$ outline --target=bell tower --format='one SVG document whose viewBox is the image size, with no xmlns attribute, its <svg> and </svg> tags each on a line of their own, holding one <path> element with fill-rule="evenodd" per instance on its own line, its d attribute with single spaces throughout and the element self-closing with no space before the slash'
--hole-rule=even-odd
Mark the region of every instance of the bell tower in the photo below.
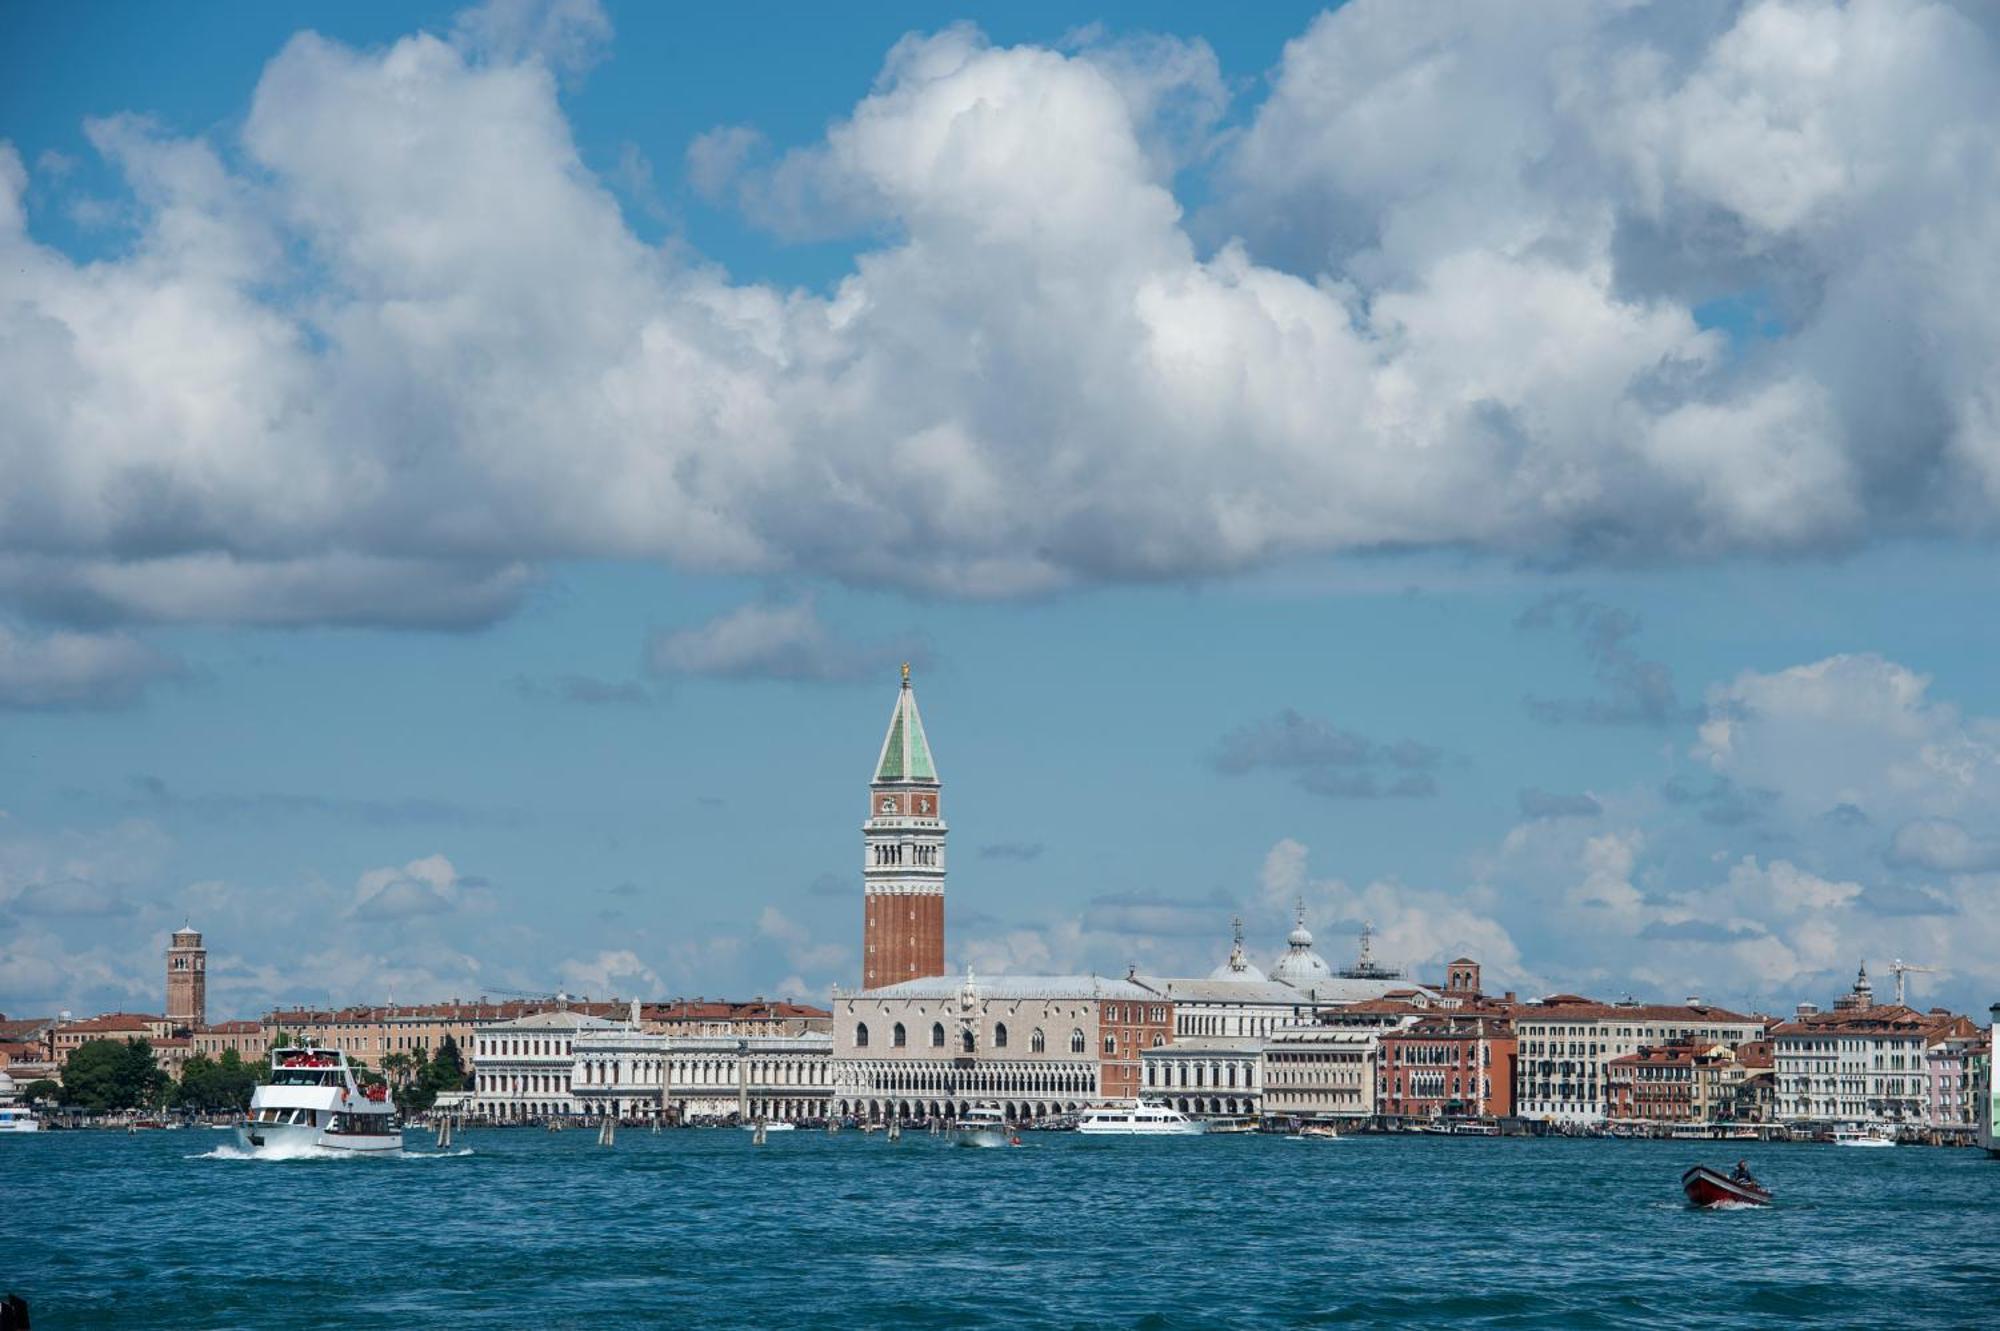
<svg viewBox="0 0 2000 1331">
<path fill-rule="evenodd" d="M 186 925 L 173 933 L 167 954 L 166 1017 L 175 1031 L 197 1029 L 205 1024 L 205 970 L 206 954 L 201 934 Z"/>
<path fill-rule="evenodd" d="M 944 898 L 946 825 L 941 812 L 941 790 L 905 663 L 900 690 L 870 788 L 868 817 L 864 823 L 864 910 L 863 989 L 871 989 L 911 979 L 944 975 Z"/>
</svg>

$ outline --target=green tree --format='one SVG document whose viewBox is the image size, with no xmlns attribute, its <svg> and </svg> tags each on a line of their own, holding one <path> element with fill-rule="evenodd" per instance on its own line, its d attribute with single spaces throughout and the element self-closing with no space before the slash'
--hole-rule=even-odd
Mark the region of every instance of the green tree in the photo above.
<svg viewBox="0 0 2000 1331">
<path fill-rule="evenodd" d="M 160 1103 L 166 1079 L 155 1061 L 149 1040 L 126 1041 L 98 1040 L 86 1042 L 72 1052 L 65 1066 L 61 1093 L 63 1103 L 98 1112 L 131 1109 Z"/>
<path fill-rule="evenodd" d="M 29 1083 L 21 1092 L 22 1098 L 30 1105 L 46 1101 L 60 1100 L 61 1086 L 52 1079 L 42 1078 Z"/>
</svg>

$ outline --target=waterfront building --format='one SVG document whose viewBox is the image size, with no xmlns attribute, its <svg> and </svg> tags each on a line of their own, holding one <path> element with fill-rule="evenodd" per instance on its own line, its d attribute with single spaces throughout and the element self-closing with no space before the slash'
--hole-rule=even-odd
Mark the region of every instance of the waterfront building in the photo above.
<svg viewBox="0 0 2000 1331">
<path fill-rule="evenodd" d="M 245 1062 L 259 1063 L 267 1056 L 269 1047 L 266 1029 L 260 1021 L 235 1020 L 204 1026 L 196 1029 L 192 1037 L 193 1052 L 215 1059 L 232 1050 Z"/>
<path fill-rule="evenodd" d="M 1764 1018 L 1739 1014 L 1692 999 L 1680 1006 L 1627 1003 L 1607 1004 L 1574 995 L 1557 995 L 1516 1007 L 1513 1018 L 1518 1044 L 1516 1114 L 1565 1125 L 1585 1126 L 1604 1122 L 1610 1110 L 1607 1066 L 1612 1060 L 1675 1040 L 1694 1040 L 1733 1047 L 1765 1036 Z"/>
<path fill-rule="evenodd" d="M 1405 1026 L 1380 1033 L 1379 1114 L 1385 1118 L 1422 1119 L 1450 1115 L 1507 1117 L 1513 1114 L 1513 1092 L 1518 1045 L 1511 1021 L 1506 1016 L 1481 1014 L 1470 1006 L 1454 1007 L 1441 1014 L 1422 1016 Z M 1479 1000 L 1475 965 L 1471 987 L 1448 980 L 1446 989 L 1456 1004 L 1476 1004 Z"/>
<path fill-rule="evenodd" d="M 617 1030 L 617 1024 L 604 1017 L 569 1008 L 535 1013 L 485 1026 L 474 1035 L 474 1113 L 498 1121 L 525 1121 L 574 1115 L 583 1111 L 573 1088 L 576 1065 L 575 1045 L 580 1036 Z"/>
<path fill-rule="evenodd" d="M 1677 1040 L 1612 1059 L 1606 1066 L 1609 1101 L 1608 1118 L 1614 1122 L 1670 1124 L 1712 1124 L 1734 1120 L 1739 1103 L 1738 1091 L 1745 1072 L 1729 1045 Z"/>
<path fill-rule="evenodd" d="M 1991 1154 L 2000 1156 L 2000 1075 L 1996 1075 L 1995 1055 L 2000 1052 L 2000 1002 L 1990 1006 L 1986 1041 L 1983 1046 L 1970 1052 L 1968 1076 L 1975 1103 L 1977 1143 Z"/>
<path fill-rule="evenodd" d="M 206 953 L 201 934 L 186 924 L 172 933 L 166 956 L 166 1017 L 177 1033 L 191 1032 L 206 1023 Z"/>
<path fill-rule="evenodd" d="M 707 1001 L 700 998 L 642 1005 L 641 1020 L 645 1032 L 674 1036 L 789 1036 L 831 1033 L 831 1013 L 825 1008 L 783 1000 L 771 1002 L 760 997 L 750 1002 Z"/>
<path fill-rule="evenodd" d="M 66 1064 L 74 1051 L 84 1043 L 96 1040 L 122 1040 L 129 1043 L 144 1040 L 156 1044 L 172 1037 L 173 1023 L 161 1015 L 116 1012 L 85 1019 L 60 1023 L 53 1032 L 51 1053 L 58 1066 Z"/>
<path fill-rule="evenodd" d="M 1899 1005 L 1860 1007 L 1850 1005 L 1825 1013 L 1804 1013 L 1772 1029 L 1776 1069 L 1776 1118 L 1783 1122 L 1899 1126 L 1925 1123 L 1930 1095 L 1926 1065 L 1926 1050 L 1934 1018 Z"/>
<path fill-rule="evenodd" d="M 1739 1045 L 1733 1052 L 1742 1073 L 1736 1087 L 1736 1103 L 1733 1113 L 1734 1121 L 1751 1124 L 1767 1124 L 1775 1121 L 1775 1063 L 1774 1046 L 1770 1040 L 1758 1040 Z"/>
<path fill-rule="evenodd" d="M 1303 1026 L 1275 1031 L 1265 1042 L 1261 1077 L 1264 1111 L 1267 1116 L 1364 1120 L 1374 1116 L 1376 1101 L 1377 1034 L 1370 1032 Z"/>
<path fill-rule="evenodd" d="M 1142 1051 L 1167 1044 L 1173 1033 L 1173 1005 L 1138 982 L 1093 976 L 1001 976 L 977 980 L 969 970 L 962 982 L 927 978 L 853 993 L 834 991 L 833 1096 L 835 1114 L 873 1119 L 954 1116 L 978 1102 L 998 1102 L 1011 1121 L 1075 1112 L 1094 1098 L 1137 1098 L 1141 1088 Z"/>
<path fill-rule="evenodd" d="M 1263 1077 L 1267 1039 L 1263 1036 L 1220 1035 L 1216 1036 L 1178 1036 L 1168 1043 L 1143 1050 L 1140 1097 L 1144 1102 L 1168 1106 L 1190 1115 L 1254 1116 L 1263 1112 Z"/>
<path fill-rule="evenodd" d="M 944 975 L 944 912 L 946 824 L 941 809 L 941 787 L 905 664 L 901 686 L 870 785 L 868 814 L 863 826 L 864 931 L 862 988 L 867 989 Z"/>
<path fill-rule="evenodd" d="M 1925 1054 L 1927 1101 L 1925 1125 L 1943 1135 L 1969 1141 L 1976 1129 L 1976 1097 L 1969 1077 L 1973 1059 L 1989 1038 L 1987 1032 L 1975 1026 L 1968 1018 L 1933 1008 L 1931 1015 L 1937 1019 L 1929 1032 Z"/>
<path fill-rule="evenodd" d="M 676 1035 L 655 1034 L 630 1021 L 607 1029 L 579 1032 L 575 1039 L 571 1088 L 580 1114 L 684 1123 L 767 1120 L 796 1122 L 819 1121 L 829 1116 L 832 1036 L 824 1032 Z"/>
</svg>

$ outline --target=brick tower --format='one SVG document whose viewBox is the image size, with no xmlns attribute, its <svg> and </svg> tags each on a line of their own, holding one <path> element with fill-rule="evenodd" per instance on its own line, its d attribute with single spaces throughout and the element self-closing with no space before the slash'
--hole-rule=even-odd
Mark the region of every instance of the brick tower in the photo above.
<svg viewBox="0 0 2000 1331">
<path fill-rule="evenodd" d="M 864 918 L 863 989 L 871 989 L 906 980 L 944 976 L 944 897 L 946 824 L 941 814 L 940 786 L 905 664 L 900 690 L 870 789 L 869 815 L 864 825 Z"/>
<path fill-rule="evenodd" d="M 173 933 L 167 956 L 166 1015 L 174 1030 L 199 1028 L 205 1024 L 205 951 L 201 934 L 186 925 Z"/>
</svg>

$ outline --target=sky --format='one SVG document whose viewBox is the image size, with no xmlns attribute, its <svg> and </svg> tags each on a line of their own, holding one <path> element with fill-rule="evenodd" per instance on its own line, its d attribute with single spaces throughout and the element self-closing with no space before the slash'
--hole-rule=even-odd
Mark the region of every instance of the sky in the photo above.
<svg viewBox="0 0 2000 1331">
<path fill-rule="evenodd" d="M 1981 1012 L 2000 996 L 2000 683 L 1993 670 L 2000 457 L 2000 18 L 1973 0 L 1284 5 L 666 6 L 503 0 L 483 5 L 5 6 L 0 34 L 0 1012 L 158 1010 L 167 932 L 188 921 L 208 936 L 213 1018 L 295 1004 L 549 993 L 818 999 L 857 980 L 865 784 L 910 661 L 951 819 L 947 954 L 954 970 L 1207 973 L 1242 917 L 1253 956 L 1273 958 L 1298 906 L 1335 963 L 1371 923 L 1376 955 L 1432 977 L 1460 953 L 1482 960 L 1490 989 L 1707 1000 L 1777 1012 L 1909 962 L 1911 1002 Z"/>
</svg>

